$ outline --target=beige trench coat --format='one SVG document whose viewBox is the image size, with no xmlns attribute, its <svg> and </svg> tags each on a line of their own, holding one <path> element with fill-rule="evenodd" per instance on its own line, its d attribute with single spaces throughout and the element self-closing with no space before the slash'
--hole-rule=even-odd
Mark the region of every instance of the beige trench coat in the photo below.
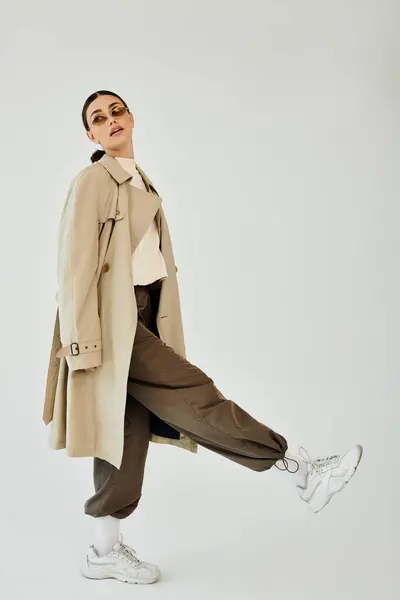
<svg viewBox="0 0 400 600">
<path fill-rule="evenodd" d="M 171 240 L 161 198 L 150 180 L 140 168 L 147 190 L 142 190 L 129 184 L 131 176 L 111 155 L 105 154 L 100 160 L 82 169 L 73 179 L 68 190 L 59 226 L 57 267 L 58 277 L 58 304 L 48 370 L 43 417 L 45 423 L 50 424 L 50 448 L 65 449 L 70 457 L 99 457 L 119 468 L 122 460 L 124 437 L 124 419 L 128 373 L 137 323 L 137 309 L 132 276 L 132 254 L 155 216 L 159 228 L 161 248 L 167 267 L 168 277 L 162 281 L 157 322 L 160 338 L 182 356 L 186 357 L 176 269 Z M 182 434 L 178 440 L 151 435 L 150 441 L 175 445 L 197 453 L 197 443 Z M 81 370 L 93 366 L 99 367 L 93 371 Z"/>
</svg>

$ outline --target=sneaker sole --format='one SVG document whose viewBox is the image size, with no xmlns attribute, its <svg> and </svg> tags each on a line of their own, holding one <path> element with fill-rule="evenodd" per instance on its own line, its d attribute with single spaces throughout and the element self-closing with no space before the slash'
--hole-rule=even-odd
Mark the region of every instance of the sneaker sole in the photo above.
<svg viewBox="0 0 400 600">
<path fill-rule="evenodd" d="M 126 575 L 115 573 L 101 569 L 91 568 L 87 570 L 81 567 L 80 572 L 83 577 L 94 580 L 111 579 L 115 579 L 122 582 L 126 583 L 142 585 L 151 584 L 157 582 L 160 574 L 155 575 L 154 578 L 145 580 L 137 578 L 130 577 Z"/>
<path fill-rule="evenodd" d="M 357 461 L 351 470 L 349 469 L 347 477 L 340 488 L 330 496 L 324 505 L 316 511 L 312 511 L 314 515 L 320 513 L 329 503 L 334 496 L 344 490 L 344 489 L 355 474 L 361 461 L 363 454 L 363 448 L 361 445 L 357 445 L 359 452 L 359 456 Z"/>
</svg>

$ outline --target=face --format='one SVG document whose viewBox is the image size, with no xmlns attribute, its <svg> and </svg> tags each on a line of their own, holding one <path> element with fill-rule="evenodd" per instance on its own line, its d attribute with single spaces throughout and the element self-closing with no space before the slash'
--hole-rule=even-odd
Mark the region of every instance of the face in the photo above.
<svg viewBox="0 0 400 600">
<path fill-rule="evenodd" d="M 87 107 L 86 116 L 89 128 L 87 135 L 94 143 L 100 144 L 105 151 L 112 156 L 117 156 L 132 153 L 132 132 L 134 125 L 134 118 L 132 114 L 128 112 L 125 106 L 117 97 L 110 95 L 100 95 Z M 112 133 L 117 127 L 123 129 L 118 132 Z"/>
</svg>

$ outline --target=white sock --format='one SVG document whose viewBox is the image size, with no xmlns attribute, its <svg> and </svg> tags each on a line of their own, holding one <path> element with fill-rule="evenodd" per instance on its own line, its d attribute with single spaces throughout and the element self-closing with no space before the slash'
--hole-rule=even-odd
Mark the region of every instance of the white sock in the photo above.
<svg viewBox="0 0 400 600">
<path fill-rule="evenodd" d="M 95 550 L 99 556 L 103 556 L 111 552 L 113 545 L 119 541 L 120 531 L 120 519 L 111 516 L 95 517 L 94 538 L 94 546 Z"/>
<path fill-rule="evenodd" d="M 299 457 L 286 453 L 284 459 L 280 459 L 276 464 L 277 468 L 283 472 L 289 474 L 296 486 L 305 487 L 306 483 L 306 478 L 308 471 L 308 465 L 306 461 Z"/>
</svg>

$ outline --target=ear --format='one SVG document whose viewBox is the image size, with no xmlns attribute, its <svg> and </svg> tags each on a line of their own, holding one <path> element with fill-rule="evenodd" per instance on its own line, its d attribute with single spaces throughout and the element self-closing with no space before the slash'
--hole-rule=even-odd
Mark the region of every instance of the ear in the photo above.
<svg viewBox="0 0 400 600">
<path fill-rule="evenodd" d="M 95 138 L 91 132 L 90 131 L 86 131 L 87 136 L 91 141 L 95 143 L 99 143 Z"/>
</svg>

